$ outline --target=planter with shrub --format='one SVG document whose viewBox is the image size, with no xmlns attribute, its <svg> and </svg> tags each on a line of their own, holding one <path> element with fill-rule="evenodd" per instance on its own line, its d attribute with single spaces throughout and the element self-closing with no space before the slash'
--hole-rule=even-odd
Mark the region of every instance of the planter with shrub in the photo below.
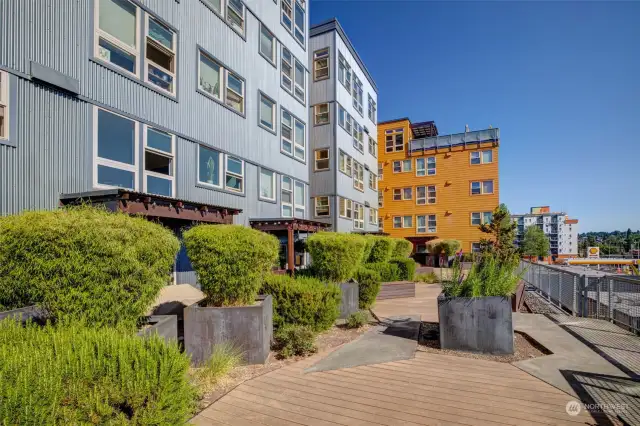
<svg viewBox="0 0 640 426">
<path fill-rule="evenodd" d="M 261 286 L 278 258 L 279 242 L 274 236 L 238 225 L 198 225 L 185 232 L 183 236 L 187 252 L 206 298 L 184 309 L 184 337 L 185 349 L 192 357 L 192 362 L 198 365 L 210 357 L 213 345 L 230 342 L 242 350 L 247 363 L 262 363 L 268 358 L 273 331 L 273 309 L 271 296 L 258 296 Z"/>
<path fill-rule="evenodd" d="M 354 277 L 359 285 L 359 309 L 369 309 L 375 301 L 380 291 L 381 285 L 381 277 L 379 273 L 373 269 L 369 269 L 362 265 L 356 272 Z"/>
<path fill-rule="evenodd" d="M 157 336 L 169 343 L 176 343 L 178 340 L 178 317 L 175 315 L 152 315 L 145 318 L 140 330 L 137 332 L 138 336 L 146 337 Z"/>
<path fill-rule="evenodd" d="M 515 264 L 500 262 L 490 255 L 486 255 L 473 266 L 466 278 L 463 277 L 460 262 L 454 262 L 451 279 L 443 282 L 443 292 L 438 298 L 438 307 L 440 338 L 441 349 L 447 349 L 496 354 L 512 354 L 514 338 L 512 321 L 511 298 L 521 278 L 515 274 Z"/>
</svg>

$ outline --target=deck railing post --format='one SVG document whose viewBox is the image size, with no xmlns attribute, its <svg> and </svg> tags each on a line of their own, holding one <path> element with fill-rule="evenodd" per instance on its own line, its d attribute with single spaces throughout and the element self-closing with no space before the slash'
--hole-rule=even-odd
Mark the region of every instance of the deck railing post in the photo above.
<svg viewBox="0 0 640 426">
<path fill-rule="evenodd" d="M 600 300 L 600 280 L 596 281 L 596 318 L 599 319 L 600 315 L 599 316 Z"/>
<path fill-rule="evenodd" d="M 547 267 L 547 297 L 549 302 L 551 302 L 551 289 L 550 272 L 550 268 Z"/>
<path fill-rule="evenodd" d="M 572 305 L 572 315 L 576 317 L 577 305 L 577 278 L 579 278 L 575 275 L 573 275 L 573 284 Z"/>
<path fill-rule="evenodd" d="M 613 322 L 614 318 L 613 313 L 614 315 L 612 296 L 613 279 L 612 278 L 608 280 L 608 320 L 612 322 Z"/>
</svg>

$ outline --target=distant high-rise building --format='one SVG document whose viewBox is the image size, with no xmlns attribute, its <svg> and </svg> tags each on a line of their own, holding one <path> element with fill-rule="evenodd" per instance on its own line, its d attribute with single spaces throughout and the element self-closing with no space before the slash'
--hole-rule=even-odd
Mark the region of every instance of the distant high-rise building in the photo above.
<svg viewBox="0 0 640 426">
<path fill-rule="evenodd" d="M 578 220 L 569 218 L 565 212 L 551 212 L 549 206 L 531 207 L 529 214 L 513 214 L 512 218 L 517 224 L 517 229 L 516 244 L 520 245 L 524 236 L 526 228 L 530 226 L 538 226 L 545 234 L 549 238 L 551 255 L 560 258 L 576 257 L 578 254 Z"/>
</svg>

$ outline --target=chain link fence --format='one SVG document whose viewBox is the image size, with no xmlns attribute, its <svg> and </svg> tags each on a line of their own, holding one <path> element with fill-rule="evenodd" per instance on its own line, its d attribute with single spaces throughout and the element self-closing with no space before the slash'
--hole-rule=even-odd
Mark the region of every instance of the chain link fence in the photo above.
<svg viewBox="0 0 640 426">
<path fill-rule="evenodd" d="M 640 279 L 616 275 L 610 275 L 595 271 L 571 269 L 563 266 L 549 265 L 521 261 L 520 270 L 524 280 L 552 304 L 575 316 L 586 317 L 607 320 L 635 333 L 640 335 Z"/>
</svg>

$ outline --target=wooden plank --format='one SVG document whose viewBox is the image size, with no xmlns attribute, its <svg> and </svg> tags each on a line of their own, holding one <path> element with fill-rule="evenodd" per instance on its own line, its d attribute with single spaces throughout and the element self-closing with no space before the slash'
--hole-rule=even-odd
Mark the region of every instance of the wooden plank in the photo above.
<svg viewBox="0 0 640 426">
<path fill-rule="evenodd" d="M 241 426 L 251 426 L 255 424 L 255 422 L 235 416 L 231 414 L 223 412 L 217 409 L 215 404 L 202 412 L 200 416 L 204 417 L 207 419 L 222 423 L 226 425 Z"/>
<path fill-rule="evenodd" d="M 286 415 L 276 417 L 255 411 L 252 410 L 253 406 L 238 407 L 221 400 L 216 402 L 213 406 L 218 410 L 232 415 L 238 417 L 269 426 L 295 426 L 303 424 L 301 423 L 288 420 Z"/>
<path fill-rule="evenodd" d="M 217 426 L 221 425 L 225 426 L 226 424 L 222 422 L 208 418 L 205 417 L 201 415 L 198 415 L 189 421 L 188 425 L 199 426 Z"/>
</svg>

